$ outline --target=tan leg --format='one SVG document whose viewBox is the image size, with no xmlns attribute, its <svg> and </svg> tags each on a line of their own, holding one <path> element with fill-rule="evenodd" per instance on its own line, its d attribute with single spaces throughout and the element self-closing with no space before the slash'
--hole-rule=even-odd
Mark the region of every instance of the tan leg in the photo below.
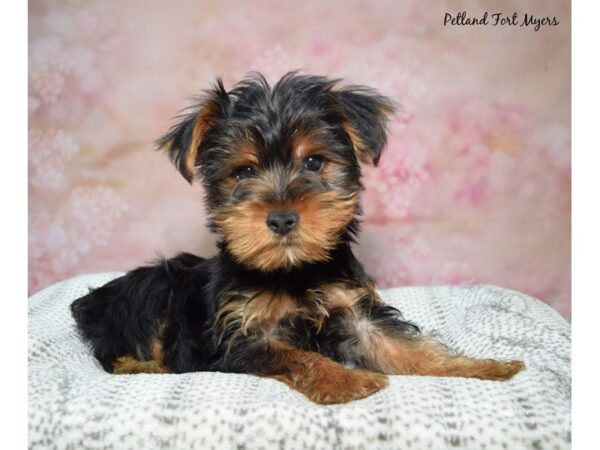
<svg viewBox="0 0 600 450">
<path fill-rule="evenodd" d="M 430 337 L 409 336 L 407 332 L 410 328 L 405 321 L 386 306 L 372 286 L 366 283 L 361 289 L 349 288 L 343 285 L 326 285 L 322 290 L 327 299 L 329 307 L 344 312 L 343 320 L 336 325 L 345 328 L 347 334 L 354 337 L 342 343 L 339 349 L 348 360 L 358 361 L 362 367 L 392 375 L 419 375 L 469 377 L 490 380 L 507 380 L 526 367 L 521 361 L 505 361 L 481 360 L 454 354 Z"/>
<path fill-rule="evenodd" d="M 522 361 L 499 361 L 487 359 L 477 359 L 464 356 L 451 354 L 445 347 L 429 337 L 412 340 L 402 340 L 380 335 L 372 340 L 369 346 L 370 353 L 365 354 L 370 366 L 388 374 L 415 375 L 421 375 L 476 378 L 486 380 L 504 380 L 509 379 L 526 367 Z"/>
<path fill-rule="evenodd" d="M 116 359 L 114 365 L 113 374 L 128 374 L 151 373 L 169 373 L 170 371 L 163 365 L 153 360 L 141 361 L 129 356 L 124 356 Z"/>
<path fill-rule="evenodd" d="M 318 353 L 299 350 L 286 350 L 281 355 L 280 363 L 283 374 L 274 376 L 274 378 L 285 383 L 292 388 L 301 392 L 314 402 L 321 404 L 332 404 L 348 402 L 366 397 L 384 388 L 389 384 L 387 378 L 384 374 L 361 369 L 349 369 L 338 363 Z"/>
<path fill-rule="evenodd" d="M 153 339 L 150 345 L 152 360 L 141 360 L 131 356 L 123 356 L 116 359 L 114 365 L 113 374 L 120 374 L 159 373 L 170 373 L 169 368 L 164 363 L 164 356 L 161 342 L 157 339 Z"/>
</svg>

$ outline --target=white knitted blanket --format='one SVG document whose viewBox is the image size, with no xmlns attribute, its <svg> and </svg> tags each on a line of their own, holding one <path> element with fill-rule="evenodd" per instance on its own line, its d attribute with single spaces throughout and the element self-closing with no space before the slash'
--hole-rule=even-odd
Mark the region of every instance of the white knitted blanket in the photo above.
<svg viewBox="0 0 600 450">
<path fill-rule="evenodd" d="M 399 288 L 381 292 L 384 300 L 403 311 L 404 315 L 427 330 L 435 329 L 448 345 L 471 356 L 505 359 L 522 359 L 528 368 L 506 383 L 473 379 L 399 376 L 390 377 L 390 387 L 365 399 L 342 405 L 322 406 L 313 403 L 278 381 L 247 375 L 216 373 L 113 375 L 104 372 L 78 334 L 68 308 L 72 301 L 87 292 L 88 287 L 100 285 L 121 274 L 113 273 L 77 277 L 47 288 L 29 298 L 29 449 L 36 449 L 224 449 L 371 449 L 443 449 L 450 448 L 491 449 L 570 449 L 570 325 L 549 307 L 537 300 L 516 292 L 491 286 Z"/>
</svg>

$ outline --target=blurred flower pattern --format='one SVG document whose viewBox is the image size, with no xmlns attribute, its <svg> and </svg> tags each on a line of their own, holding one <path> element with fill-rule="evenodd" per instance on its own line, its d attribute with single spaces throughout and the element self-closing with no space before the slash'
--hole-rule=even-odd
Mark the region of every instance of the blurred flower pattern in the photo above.
<svg viewBox="0 0 600 450">
<path fill-rule="evenodd" d="M 214 252 L 214 237 L 206 230 L 201 188 L 189 185 L 171 168 L 165 155 L 153 151 L 153 140 L 165 132 L 178 109 L 220 75 L 228 87 L 250 70 L 260 71 L 273 81 L 291 69 L 300 69 L 373 86 L 403 106 L 390 127 L 390 141 L 379 167 L 365 169 L 363 234 L 356 250 L 381 287 L 405 285 L 492 283 L 537 296 L 570 319 L 570 171 L 570 2 L 546 2 L 542 0 L 469 2 L 450 0 L 416 1 L 320 1 L 232 0 L 119 2 L 114 0 L 30 0 L 29 11 L 29 286 L 32 293 L 54 282 L 80 273 L 129 269 L 162 254 L 169 255 L 185 250 L 208 256 Z M 561 25 L 550 28 L 443 27 L 443 15 L 466 10 L 474 16 L 484 11 L 525 12 L 558 17 Z"/>
</svg>

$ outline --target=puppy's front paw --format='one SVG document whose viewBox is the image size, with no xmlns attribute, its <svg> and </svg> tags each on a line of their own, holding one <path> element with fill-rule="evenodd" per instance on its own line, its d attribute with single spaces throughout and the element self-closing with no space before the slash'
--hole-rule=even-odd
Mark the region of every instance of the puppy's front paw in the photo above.
<svg viewBox="0 0 600 450">
<path fill-rule="evenodd" d="M 334 404 L 345 403 L 367 397 L 376 392 L 388 386 L 388 378 L 384 374 L 363 370 L 351 370 L 343 368 L 335 373 L 337 371 L 330 371 L 322 373 L 320 377 L 315 377 L 312 383 L 305 385 L 301 391 L 311 400 L 320 404 Z"/>
<path fill-rule="evenodd" d="M 474 377 L 486 380 L 490 380 L 501 381 L 509 379 L 526 368 L 525 364 L 521 361 L 505 361 L 485 360 L 481 362 L 481 366 L 474 375 Z"/>
</svg>

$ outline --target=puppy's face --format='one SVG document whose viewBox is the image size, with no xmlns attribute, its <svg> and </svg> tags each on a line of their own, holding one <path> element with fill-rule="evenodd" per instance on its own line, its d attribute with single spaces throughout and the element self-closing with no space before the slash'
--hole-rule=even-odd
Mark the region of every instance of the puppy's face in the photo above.
<svg viewBox="0 0 600 450">
<path fill-rule="evenodd" d="M 256 75 L 243 81 L 227 93 L 220 81 L 159 141 L 159 145 L 167 149 L 173 161 L 189 182 L 198 176 L 204 184 L 211 227 L 221 235 L 227 248 L 237 261 L 250 268 L 264 271 L 289 270 L 302 264 L 327 260 L 332 249 L 355 231 L 359 203 L 361 164 L 376 164 L 386 141 L 385 125 L 388 117 L 393 111 L 392 103 L 369 88 L 356 86 L 338 88 L 336 80 L 290 73 L 271 88 L 261 76 Z"/>
</svg>

